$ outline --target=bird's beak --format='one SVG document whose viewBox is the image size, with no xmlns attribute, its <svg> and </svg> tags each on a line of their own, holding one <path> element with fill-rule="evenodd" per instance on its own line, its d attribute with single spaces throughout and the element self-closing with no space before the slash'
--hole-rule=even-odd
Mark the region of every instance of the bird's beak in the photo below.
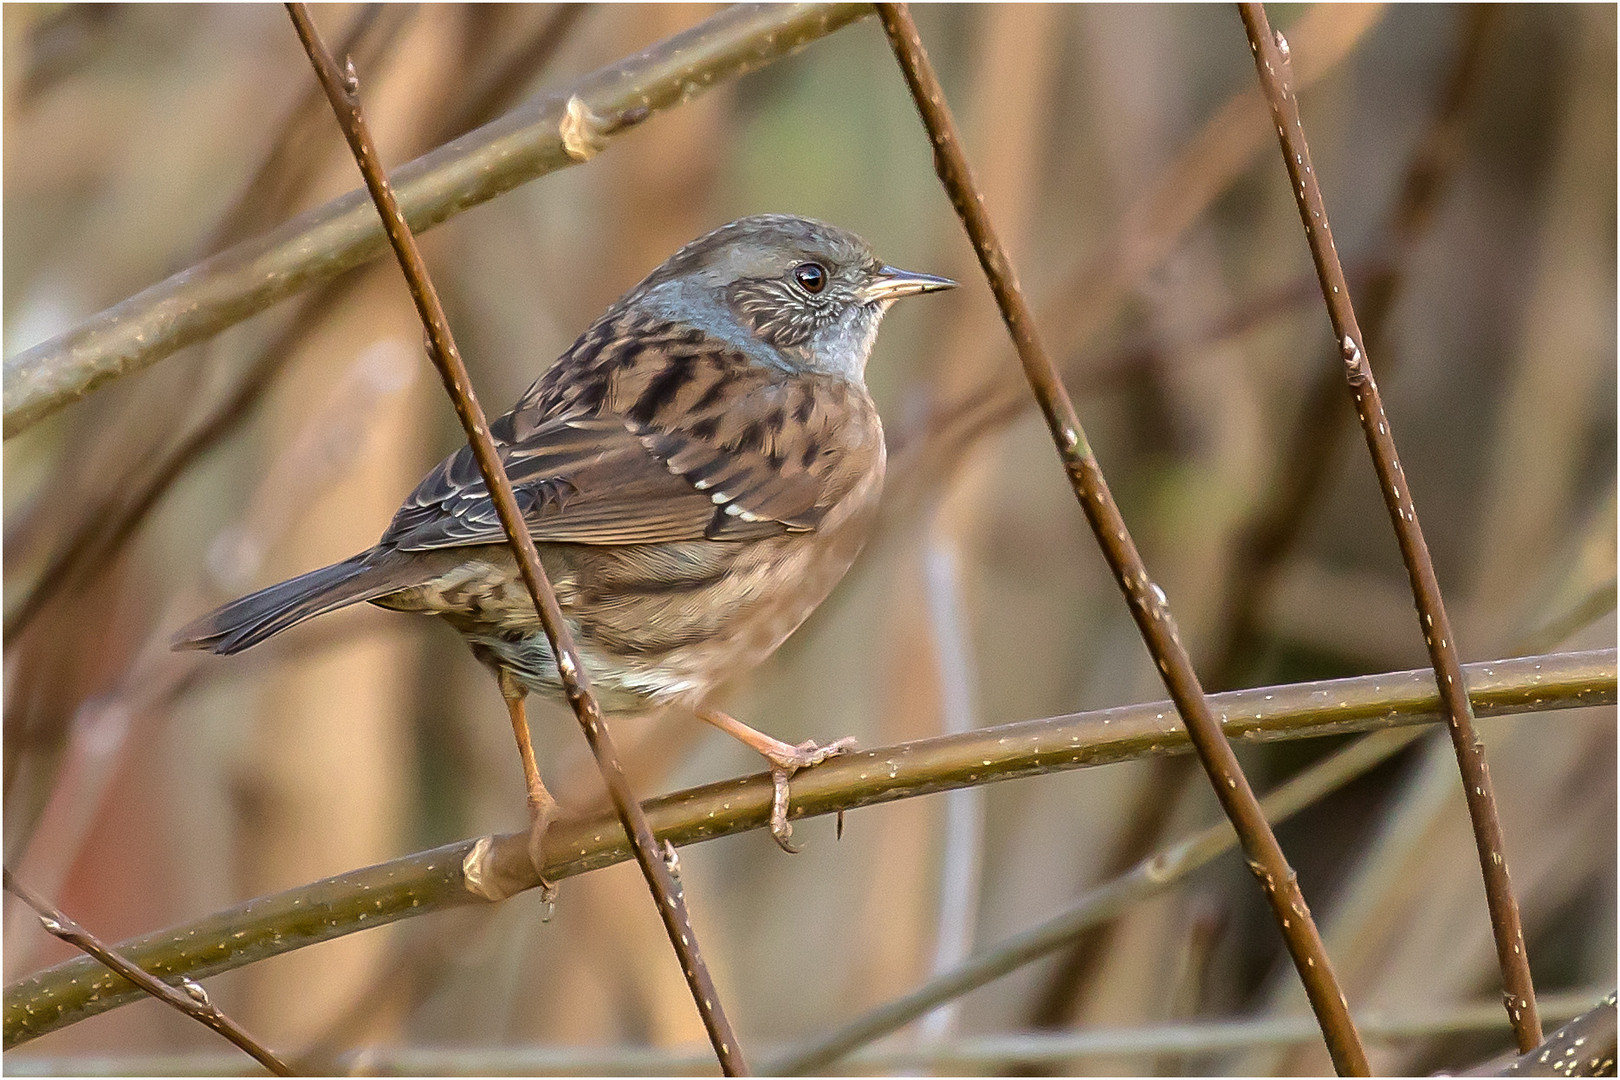
<svg viewBox="0 0 1620 1080">
<path fill-rule="evenodd" d="M 933 275 L 908 271 L 885 265 L 860 292 L 861 300 L 866 303 L 888 303 L 903 297 L 954 288 L 958 284 L 950 279 Z"/>
</svg>

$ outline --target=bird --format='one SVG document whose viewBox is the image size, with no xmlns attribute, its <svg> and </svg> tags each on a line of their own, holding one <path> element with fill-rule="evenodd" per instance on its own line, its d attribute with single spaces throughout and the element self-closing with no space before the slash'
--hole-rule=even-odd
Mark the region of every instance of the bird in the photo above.
<svg viewBox="0 0 1620 1080">
<path fill-rule="evenodd" d="M 710 706 L 717 686 L 768 658 L 826 597 L 854 562 L 874 523 L 886 464 L 882 422 L 864 381 L 881 318 L 898 299 L 953 288 L 951 279 L 888 266 L 853 232 L 809 218 L 765 213 L 733 221 L 691 241 L 606 309 L 491 428 L 491 434 L 602 709 L 611 716 L 683 707 L 764 755 L 773 780 L 771 835 L 790 852 L 789 778 L 850 748 L 854 741 L 784 743 Z M 232 601 L 177 631 L 172 648 L 234 654 L 315 616 L 363 601 L 388 609 L 436 615 L 460 634 L 497 679 L 523 759 L 533 852 L 557 807 L 534 762 L 525 705 L 528 694 L 562 695 L 554 657 L 469 445 L 441 460 L 406 498 L 374 547 Z"/>
</svg>

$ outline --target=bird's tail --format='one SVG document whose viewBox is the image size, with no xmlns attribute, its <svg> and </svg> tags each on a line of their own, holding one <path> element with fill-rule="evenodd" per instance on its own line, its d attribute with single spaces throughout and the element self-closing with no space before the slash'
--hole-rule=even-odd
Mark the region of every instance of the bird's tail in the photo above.
<svg viewBox="0 0 1620 1080">
<path fill-rule="evenodd" d="M 308 618 L 400 589 L 396 576 L 371 562 L 369 551 L 241 597 L 192 622 L 177 632 L 171 642 L 172 649 L 198 649 L 220 654 L 232 654 L 252 646 Z"/>
</svg>

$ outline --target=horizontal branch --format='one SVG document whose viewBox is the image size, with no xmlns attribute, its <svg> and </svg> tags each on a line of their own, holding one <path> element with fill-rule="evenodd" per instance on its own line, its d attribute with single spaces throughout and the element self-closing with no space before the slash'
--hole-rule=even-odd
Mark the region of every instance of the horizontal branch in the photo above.
<svg viewBox="0 0 1620 1080">
<path fill-rule="evenodd" d="M 589 75 L 563 91 L 525 105 L 392 171 L 390 177 L 410 228 L 417 234 L 530 180 L 591 158 L 613 137 L 728 80 L 767 65 L 869 13 L 863 4 L 738 4 L 683 32 Z M 325 281 L 386 251 L 387 241 L 365 189 L 356 189 L 259 237 L 234 246 L 94 316 L 64 334 L 7 359 L 4 364 L 4 437 L 8 439 L 113 378 L 139 371 L 185 346 L 203 340 L 295 293 Z"/>
<path fill-rule="evenodd" d="M 436 910 L 484 902 L 466 889 L 462 863 L 479 846 L 494 847 L 489 863 L 516 884 L 537 885 L 522 833 L 462 841 L 255 900 L 184 925 L 121 943 L 120 951 L 159 977 L 205 977 L 346 934 Z M 1186 731 L 1167 701 L 1009 724 L 848 754 L 795 776 L 792 816 L 813 816 L 995 781 L 1188 751 Z M 1210 696 L 1209 702 L 1231 739 L 1277 741 L 1439 722 L 1442 714 L 1432 674 L 1428 669 L 1248 690 Z M 1464 668 L 1476 715 L 1487 716 L 1610 704 L 1616 701 L 1615 649 L 1485 662 Z M 74 959 L 18 981 L 5 989 L 4 1045 L 6 1049 L 140 997 L 139 991 L 89 960 Z M 667 794 L 643 804 L 656 835 L 680 846 L 766 826 L 773 794 L 768 775 L 760 774 Z M 547 834 L 545 876 L 554 881 L 628 859 L 629 848 L 614 816 L 556 820 Z"/>
<path fill-rule="evenodd" d="M 919 1045 L 892 1044 L 864 1049 L 840 1063 L 840 1072 L 852 1075 L 886 1075 L 915 1069 L 954 1075 L 992 1070 L 1012 1062 L 1043 1062 L 1061 1066 L 1077 1058 L 1161 1055 L 1195 1055 L 1314 1042 L 1321 1036 L 1313 1016 L 1303 1014 L 1121 1027 L 1102 1027 L 1059 1033 L 1020 1033 L 974 1036 Z M 695 1047 L 527 1045 L 515 1046 L 368 1046 L 345 1053 L 334 1063 L 339 1072 L 375 1075 L 472 1076 L 509 1075 L 710 1076 L 714 1069 L 713 1055 Z M 20 1056 L 6 1059 L 7 1076 L 211 1076 L 243 1074 L 241 1059 L 220 1053 Z M 1370 1010 L 1354 1014 L 1357 1027 L 1370 1041 L 1389 1042 L 1471 1033 L 1491 1033 L 1502 1025 L 1499 1000 L 1437 1005 L 1429 1012 Z M 1542 995 L 1543 1015 L 1554 1021 L 1579 1015 L 1601 991 L 1586 989 Z"/>
<path fill-rule="evenodd" d="M 1616 1073 L 1617 1027 L 1616 993 L 1611 992 L 1596 1006 L 1569 1021 L 1557 1030 L 1542 1043 L 1521 1055 L 1495 1073 L 1504 1076 L 1612 1076 Z M 1545 995 L 1538 1000 L 1543 1018 L 1556 1020 L 1547 1004 L 1549 996 Z"/>
</svg>

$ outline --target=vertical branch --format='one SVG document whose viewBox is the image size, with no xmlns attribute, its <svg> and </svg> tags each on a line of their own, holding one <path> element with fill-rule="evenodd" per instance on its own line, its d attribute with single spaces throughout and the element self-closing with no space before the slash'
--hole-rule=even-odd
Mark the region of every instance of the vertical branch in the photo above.
<svg viewBox="0 0 1620 1080">
<path fill-rule="evenodd" d="M 148 994 L 215 1031 L 261 1063 L 268 1071 L 280 1076 L 295 1075 L 287 1065 L 212 1004 L 202 986 L 187 976 L 181 976 L 182 992 L 156 978 L 107 945 L 19 881 L 6 869 L 4 873 L 4 888 L 20 899 L 36 912 L 44 929 L 60 939 L 78 948 L 103 965 L 133 983 Z"/>
<path fill-rule="evenodd" d="M 586 737 L 650 890 L 720 1063 L 727 1076 L 747 1073 L 746 1065 L 698 947 L 675 870 L 675 861 L 661 850 L 629 785 L 568 627 L 523 518 L 424 263 L 382 167 L 359 104 L 358 81 L 352 66 L 341 72 L 301 3 L 288 3 L 288 11 L 353 152 L 408 283 L 413 300 L 427 332 L 429 353 L 453 402 L 557 662 L 561 684 Z"/>
<path fill-rule="evenodd" d="M 1398 456 L 1333 240 L 1325 204 L 1312 164 L 1291 82 L 1287 42 L 1280 33 L 1272 33 L 1262 4 L 1239 4 L 1260 81 L 1270 104 L 1282 152 L 1334 332 L 1341 348 L 1345 373 L 1407 570 L 1462 778 L 1481 865 L 1504 988 L 1505 1006 L 1522 1053 L 1543 1041 L 1518 908 L 1505 860 L 1503 838 L 1482 741 L 1475 732 L 1472 708 L 1436 576 Z"/>
<path fill-rule="evenodd" d="M 1189 733 L 1189 737 L 1271 906 L 1319 1022 L 1336 1068 L 1342 1074 L 1367 1074 L 1369 1064 L 1296 879 L 1234 754 L 1209 706 L 1175 626 L 1163 590 L 1149 578 L 1055 368 L 1042 345 L 1010 262 L 990 223 L 942 92 L 906 4 L 878 4 L 880 18 L 934 147 L 935 166 L 977 254 L 1078 499 Z"/>
</svg>

